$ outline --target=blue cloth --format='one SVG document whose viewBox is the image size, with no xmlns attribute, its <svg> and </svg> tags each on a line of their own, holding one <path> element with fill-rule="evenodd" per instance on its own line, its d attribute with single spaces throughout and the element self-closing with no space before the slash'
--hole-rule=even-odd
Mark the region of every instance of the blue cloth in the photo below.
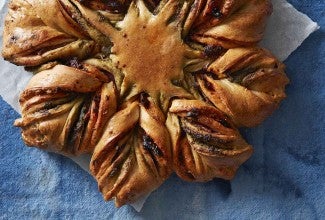
<svg viewBox="0 0 325 220">
<path fill-rule="evenodd" d="M 19 115 L 0 99 L 0 126 L 0 219 L 110 219 L 114 218 L 129 219 L 280 219 L 325 219 L 325 122 L 324 118 L 325 100 L 325 6 L 324 0 L 289 0 L 297 9 L 308 15 L 321 26 L 321 29 L 311 35 L 286 61 L 288 75 L 292 82 L 287 88 L 288 98 L 282 103 L 280 109 L 261 125 L 257 128 L 243 130 L 244 136 L 255 147 L 255 152 L 251 159 L 240 169 L 236 177 L 232 182 L 217 180 L 206 183 L 189 183 L 182 181 L 174 175 L 149 197 L 142 210 L 139 214 L 131 206 L 125 206 L 119 209 L 115 208 L 112 202 L 104 202 L 97 189 L 97 185 L 93 178 L 70 160 L 58 155 L 44 152 L 37 149 L 25 147 L 21 139 L 19 129 L 12 126 L 13 122 Z M 264 134 L 264 140 L 254 140 L 255 134 Z"/>
</svg>

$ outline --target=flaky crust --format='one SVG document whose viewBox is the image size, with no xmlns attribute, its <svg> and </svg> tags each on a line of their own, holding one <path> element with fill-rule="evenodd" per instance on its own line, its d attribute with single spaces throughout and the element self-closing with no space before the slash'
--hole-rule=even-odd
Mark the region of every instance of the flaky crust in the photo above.
<svg viewBox="0 0 325 220">
<path fill-rule="evenodd" d="M 15 125 L 21 127 L 23 138 L 27 145 L 67 155 L 91 154 L 90 170 L 97 181 L 105 200 L 114 199 L 117 206 L 133 202 L 156 189 L 174 172 L 183 179 L 189 181 L 208 181 L 214 178 L 232 179 L 240 166 L 251 156 L 253 149 L 242 137 L 236 127 L 249 127 L 258 125 L 278 107 L 280 102 L 285 96 L 284 90 L 288 80 L 284 72 L 284 65 L 266 50 L 257 45 L 262 38 L 266 20 L 273 8 L 268 0 L 122 0 L 105 1 L 95 0 L 78 1 L 74 0 L 11 0 L 5 23 L 2 54 L 5 59 L 17 65 L 23 65 L 36 73 L 20 96 L 23 117 L 15 121 Z"/>
</svg>

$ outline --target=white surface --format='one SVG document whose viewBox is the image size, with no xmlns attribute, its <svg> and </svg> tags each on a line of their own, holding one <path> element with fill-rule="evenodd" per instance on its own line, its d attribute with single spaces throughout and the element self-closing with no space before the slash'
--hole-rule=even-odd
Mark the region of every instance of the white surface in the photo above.
<svg viewBox="0 0 325 220">
<path fill-rule="evenodd" d="M 282 61 L 286 59 L 310 34 L 319 28 L 318 25 L 305 15 L 299 12 L 290 4 L 283 0 L 272 0 L 274 11 L 268 22 L 267 29 L 265 33 L 265 38 L 260 44 L 268 49 Z M 21 93 L 31 77 L 33 75 L 25 71 L 22 67 L 18 67 L 5 61 L 1 57 L 0 62 L 0 87 L 0 94 L 4 100 L 8 103 L 18 112 L 20 112 L 18 101 L 19 95 Z M 89 173 L 89 169 L 88 167 L 90 159 L 90 155 L 85 155 L 83 156 L 70 158 L 75 162 L 83 169 Z M 3 30 L 4 16 L 6 11 L 5 2 L 4 0 L 0 0 L 0 8 L 1 12 L 0 25 L 0 29 Z M 145 196 L 136 203 L 131 205 L 138 211 L 141 210 L 146 199 L 149 195 Z M 2 43 L 2 32 L 0 36 Z"/>
<path fill-rule="evenodd" d="M 314 22 L 306 15 L 298 11 L 290 4 L 284 0 L 272 0 L 273 6 L 273 13 L 268 21 L 268 24 L 265 32 L 265 36 L 260 45 L 268 49 L 278 58 L 283 61 L 295 50 L 299 47 L 304 40 L 313 32 L 320 27 Z"/>
</svg>

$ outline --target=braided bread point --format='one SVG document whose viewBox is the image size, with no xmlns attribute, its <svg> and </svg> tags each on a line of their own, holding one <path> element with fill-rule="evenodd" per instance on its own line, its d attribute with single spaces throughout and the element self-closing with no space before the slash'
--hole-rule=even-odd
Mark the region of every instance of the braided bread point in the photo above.
<svg viewBox="0 0 325 220">
<path fill-rule="evenodd" d="M 250 47 L 248 48 L 238 48 L 230 49 L 222 56 L 209 65 L 207 70 L 211 75 L 203 74 L 198 76 L 198 81 L 200 88 L 207 99 L 222 111 L 232 118 L 236 125 L 250 127 L 258 125 L 276 109 L 281 101 L 286 97 L 285 92 L 285 86 L 289 81 L 284 72 L 284 65 L 266 50 L 258 47 Z"/>
<path fill-rule="evenodd" d="M 115 198 L 115 203 L 118 207 L 126 203 L 130 203 L 134 202 L 139 198 L 150 193 L 164 182 L 164 180 L 172 173 L 172 161 L 169 135 L 164 123 L 165 117 L 160 110 L 150 98 L 142 94 L 138 99 L 128 103 L 123 104 L 123 108 L 119 111 L 109 120 L 106 130 L 96 148 L 92 157 L 90 167 L 91 171 L 99 183 L 99 188 L 106 200 Z"/>
<path fill-rule="evenodd" d="M 174 169 L 181 178 L 190 181 L 208 181 L 214 178 L 232 179 L 238 167 L 250 157 L 253 151 L 251 146 L 247 144 L 229 118 L 218 109 L 199 100 L 174 100 L 169 111 L 169 117 L 167 124 L 173 141 Z"/>
<path fill-rule="evenodd" d="M 33 77 L 20 97 L 20 103 L 22 107 L 22 118 L 15 121 L 15 125 L 23 129 L 22 135 L 26 144 L 30 146 L 36 146 L 47 150 L 66 155 L 78 155 L 92 152 L 102 133 L 108 119 L 115 113 L 117 104 L 116 95 L 116 89 L 114 83 L 110 81 L 108 77 L 100 71 L 94 67 L 84 64 L 82 70 L 62 65 L 58 65 L 50 69 L 42 71 Z"/>
</svg>

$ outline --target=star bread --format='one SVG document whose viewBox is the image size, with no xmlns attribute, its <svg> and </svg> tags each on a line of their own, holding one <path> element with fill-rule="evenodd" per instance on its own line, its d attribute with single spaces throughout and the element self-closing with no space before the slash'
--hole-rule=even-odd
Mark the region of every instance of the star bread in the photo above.
<svg viewBox="0 0 325 220">
<path fill-rule="evenodd" d="M 96 180 L 105 200 L 115 199 L 116 207 L 131 203 L 156 189 L 174 172 L 181 178 L 188 181 L 208 181 L 214 178 L 233 179 L 237 169 L 253 154 L 253 149 L 240 134 L 238 127 L 250 127 L 258 125 L 278 107 L 281 100 L 285 98 L 285 86 L 289 82 L 284 72 L 284 65 L 265 49 L 257 45 L 262 38 L 267 18 L 272 13 L 272 4 L 266 0 L 67 0 L 11 0 L 5 22 L 2 57 L 15 64 L 25 66 L 27 70 L 33 71 L 34 75 L 20 97 L 22 115 L 14 124 L 21 128 L 23 139 L 27 145 L 69 156 L 91 154 L 90 170 Z"/>
</svg>

